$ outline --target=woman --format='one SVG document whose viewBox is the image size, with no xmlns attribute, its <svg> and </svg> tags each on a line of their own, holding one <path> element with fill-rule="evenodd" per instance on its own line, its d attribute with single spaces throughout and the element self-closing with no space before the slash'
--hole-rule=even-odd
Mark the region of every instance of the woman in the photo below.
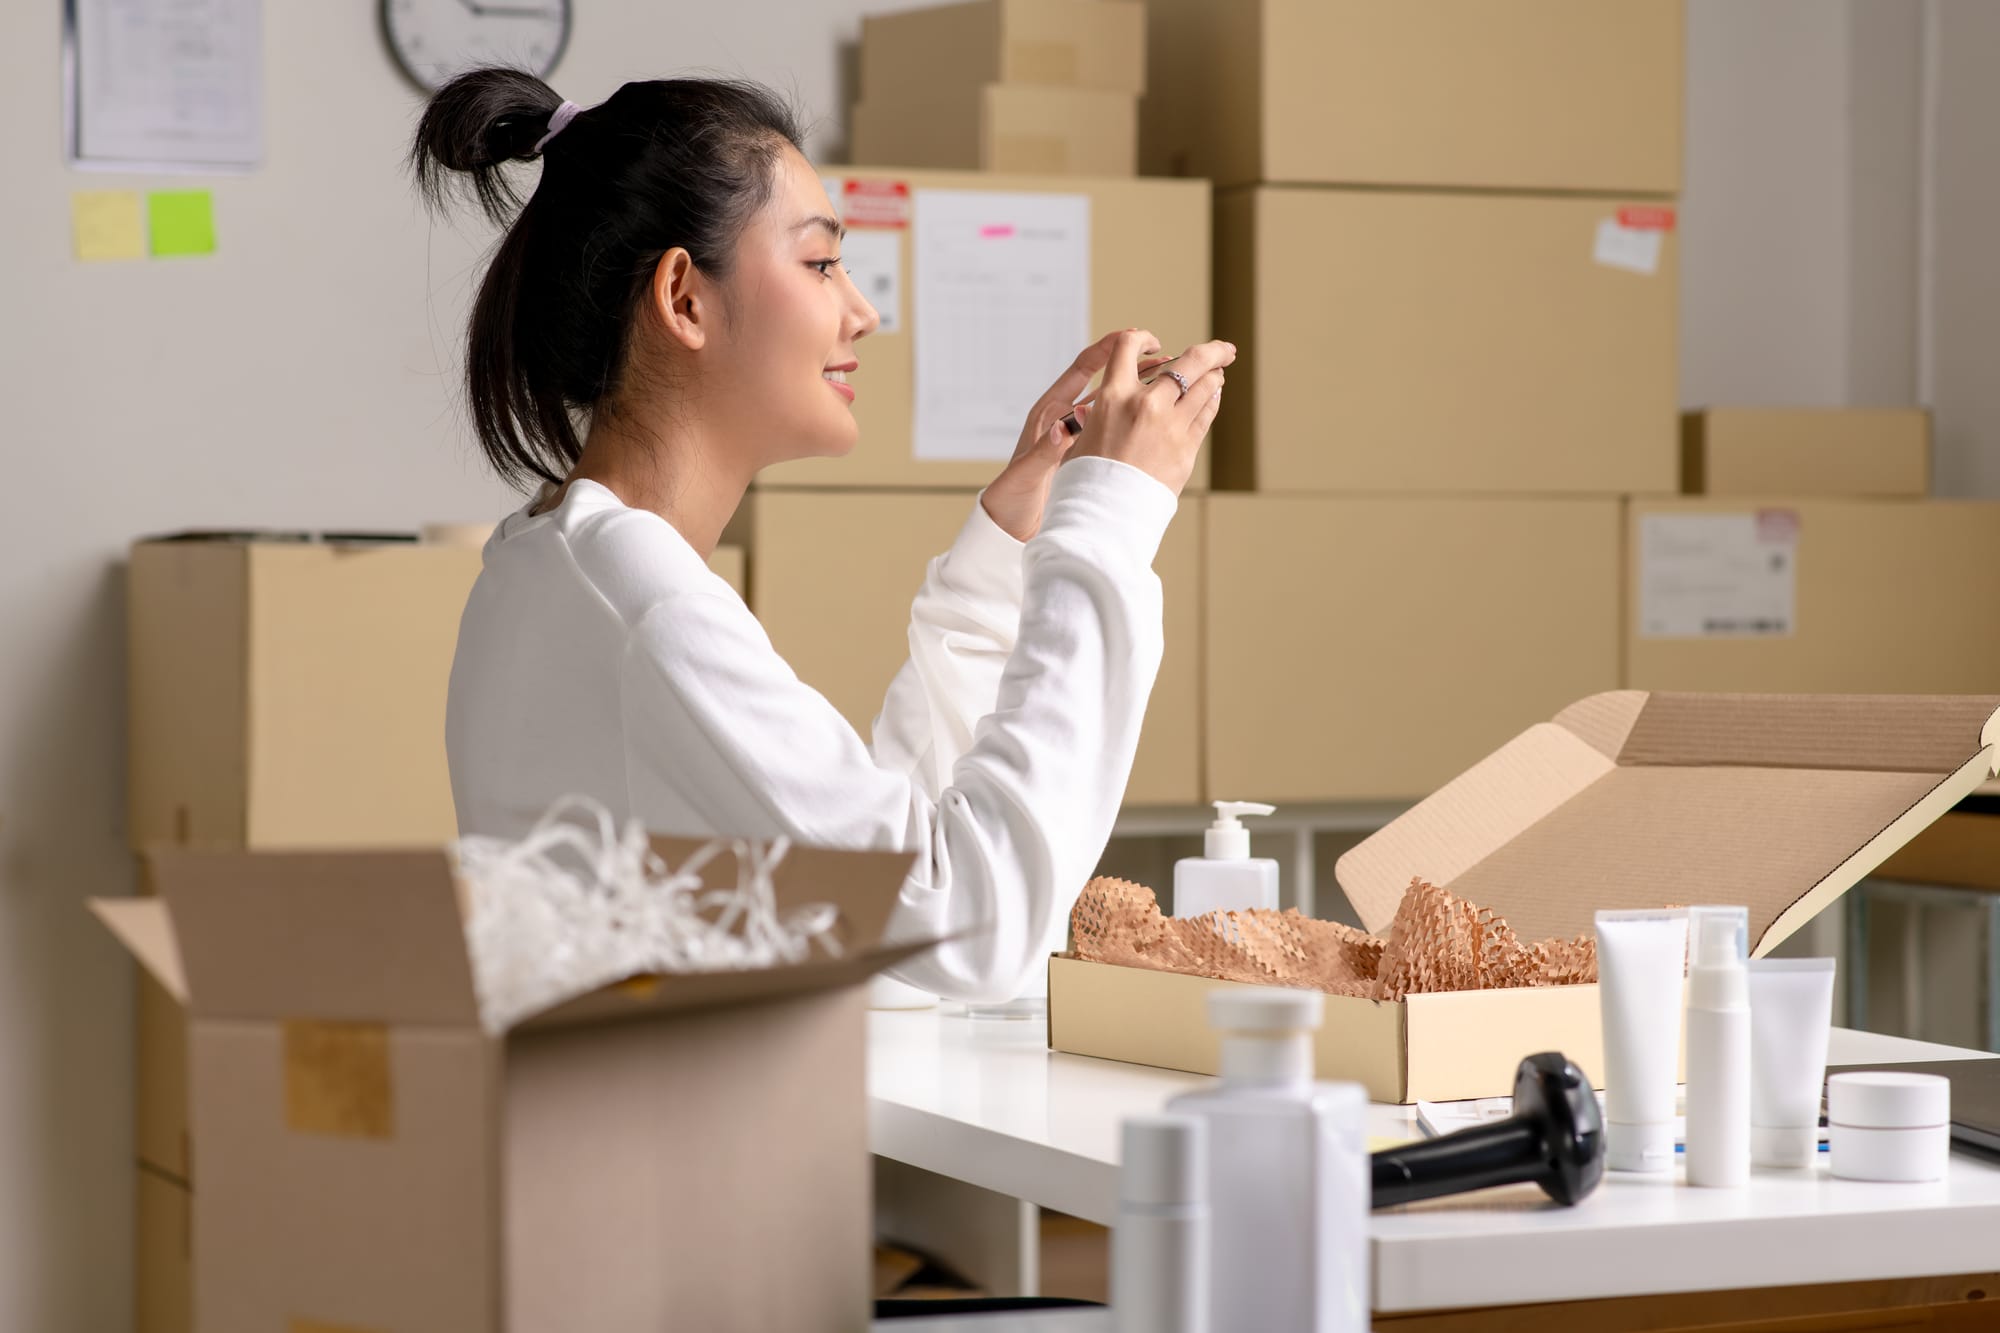
<svg viewBox="0 0 2000 1333">
<path fill-rule="evenodd" d="M 845 454 L 857 438 L 846 376 L 878 318 L 839 265 L 840 227 L 788 110 L 758 86 L 696 79 L 628 83 L 602 105 L 580 110 L 523 73 L 480 69 L 443 87 L 424 113 L 411 157 L 420 186 L 436 205 L 460 182 L 498 223 L 518 207 L 506 173 L 514 162 L 541 158 L 542 177 L 502 239 L 476 299 L 468 337 L 467 386 L 477 438 L 500 475 L 542 493 L 496 529 L 464 614 L 450 684 L 446 745 L 461 831 L 518 835 L 561 794 L 584 793 L 659 833 L 789 836 L 811 845 L 915 851 L 894 922 L 899 937 L 949 937 L 898 975 L 932 992 L 976 1001 L 1011 998 L 1038 969 L 1112 829 L 1162 648 L 1160 587 L 1149 566 L 1219 403 L 1230 345 L 1193 346 L 1154 384 L 1140 383 L 1140 363 L 1160 350 L 1148 333 L 1125 329 L 1091 346 L 1029 412 L 1018 451 L 978 499 L 952 549 L 932 563 L 911 612 L 910 652 L 867 743 L 777 655 L 752 613 L 704 563 L 759 469 L 792 458 Z M 1073 443 L 1059 419 L 1099 371 L 1104 385 Z"/>
</svg>

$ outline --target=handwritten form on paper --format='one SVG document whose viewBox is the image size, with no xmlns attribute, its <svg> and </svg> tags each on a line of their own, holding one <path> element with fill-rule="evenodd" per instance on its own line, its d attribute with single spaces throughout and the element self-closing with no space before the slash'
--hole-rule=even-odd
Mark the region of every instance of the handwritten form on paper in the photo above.
<svg viewBox="0 0 2000 1333">
<path fill-rule="evenodd" d="M 262 154 L 262 77 L 260 0 L 75 0 L 74 151 L 80 161 L 157 165 L 254 166 Z"/>
<path fill-rule="evenodd" d="M 1090 340 L 1090 204 L 1088 196 L 919 189 L 914 202 L 913 288 L 914 457 L 929 460 L 998 460 L 1010 458 L 1029 409 Z"/>
</svg>

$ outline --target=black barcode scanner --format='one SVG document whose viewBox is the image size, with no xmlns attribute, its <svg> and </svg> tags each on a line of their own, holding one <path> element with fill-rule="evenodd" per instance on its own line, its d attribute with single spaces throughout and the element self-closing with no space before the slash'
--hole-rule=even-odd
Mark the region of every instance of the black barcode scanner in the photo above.
<svg viewBox="0 0 2000 1333">
<path fill-rule="evenodd" d="M 1592 1192 L 1602 1178 L 1605 1150 L 1604 1128 L 1598 1102 L 1589 1079 L 1561 1053 L 1545 1052 L 1524 1059 L 1517 1070 L 1511 1118 L 1373 1154 L 1372 1207 L 1376 1209 L 1519 1182 L 1536 1184 L 1558 1203 L 1572 1206 Z"/>
</svg>

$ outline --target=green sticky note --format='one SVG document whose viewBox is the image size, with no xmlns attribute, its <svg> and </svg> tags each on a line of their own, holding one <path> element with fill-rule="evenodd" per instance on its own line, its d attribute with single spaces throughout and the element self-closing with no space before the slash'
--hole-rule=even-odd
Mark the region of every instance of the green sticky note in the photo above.
<svg viewBox="0 0 2000 1333">
<path fill-rule="evenodd" d="M 148 217 L 152 256 L 211 255 L 216 250 L 211 194 L 205 190 L 151 192 L 148 196 Z"/>
</svg>

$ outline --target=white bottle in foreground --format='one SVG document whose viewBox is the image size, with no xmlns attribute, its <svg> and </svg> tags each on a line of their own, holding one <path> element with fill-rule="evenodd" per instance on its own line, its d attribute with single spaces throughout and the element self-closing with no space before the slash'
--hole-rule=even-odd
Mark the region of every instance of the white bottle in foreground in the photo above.
<svg viewBox="0 0 2000 1333">
<path fill-rule="evenodd" d="M 1186 1114 L 1130 1118 L 1123 1123 L 1119 1206 L 1112 1234 L 1111 1303 L 1116 1333 L 1209 1333 L 1211 1256 L 1206 1121 Z"/>
<path fill-rule="evenodd" d="M 1255 802 L 1214 801 L 1218 817 L 1205 833 L 1204 856 L 1184 858 L 1176 862 L 1173 883 L 1173 916 L 1194 917 L 1213 911 L 1276 910 L 1278 906 L 1279 865 L 1274 859 L 1250 857 L 1250 834 L 1240 821 L 1240 815 L 1271 815 L 1275 807 Z"/>
<path fill-rule="evenodd" d="M 1751 1024 L 1747 959 L 1747 909 L 1742 907 L 1693 907 L 1689 911 L 1690 955 L 1687 1031 L 1685 1163 L 1688 1184 L 1697 1186 L 1738 1187 L 1748 1182 L 1751 1156 Z"/>
<path fill-rule="evenodd" d="M 1371 1177 L 1365 1134 L 1367 1110 L 1365 1091 L 1354 1084 L 1314 1083 L 1312 1032 L 1321 1024 L 1324 996 L 1317 992 L 1258 987 L 1212 991 L 1208 998 L 1209 1021 L 1222 1033 L 1220 1086 L 1173 1099 L 1167 1109 L 1207 1121 L 1211 1228 L 1211 1328 L 1292 1333 L 1363 1333 L 1369 1326 L 1368 1235 Z"/>
</svg>

